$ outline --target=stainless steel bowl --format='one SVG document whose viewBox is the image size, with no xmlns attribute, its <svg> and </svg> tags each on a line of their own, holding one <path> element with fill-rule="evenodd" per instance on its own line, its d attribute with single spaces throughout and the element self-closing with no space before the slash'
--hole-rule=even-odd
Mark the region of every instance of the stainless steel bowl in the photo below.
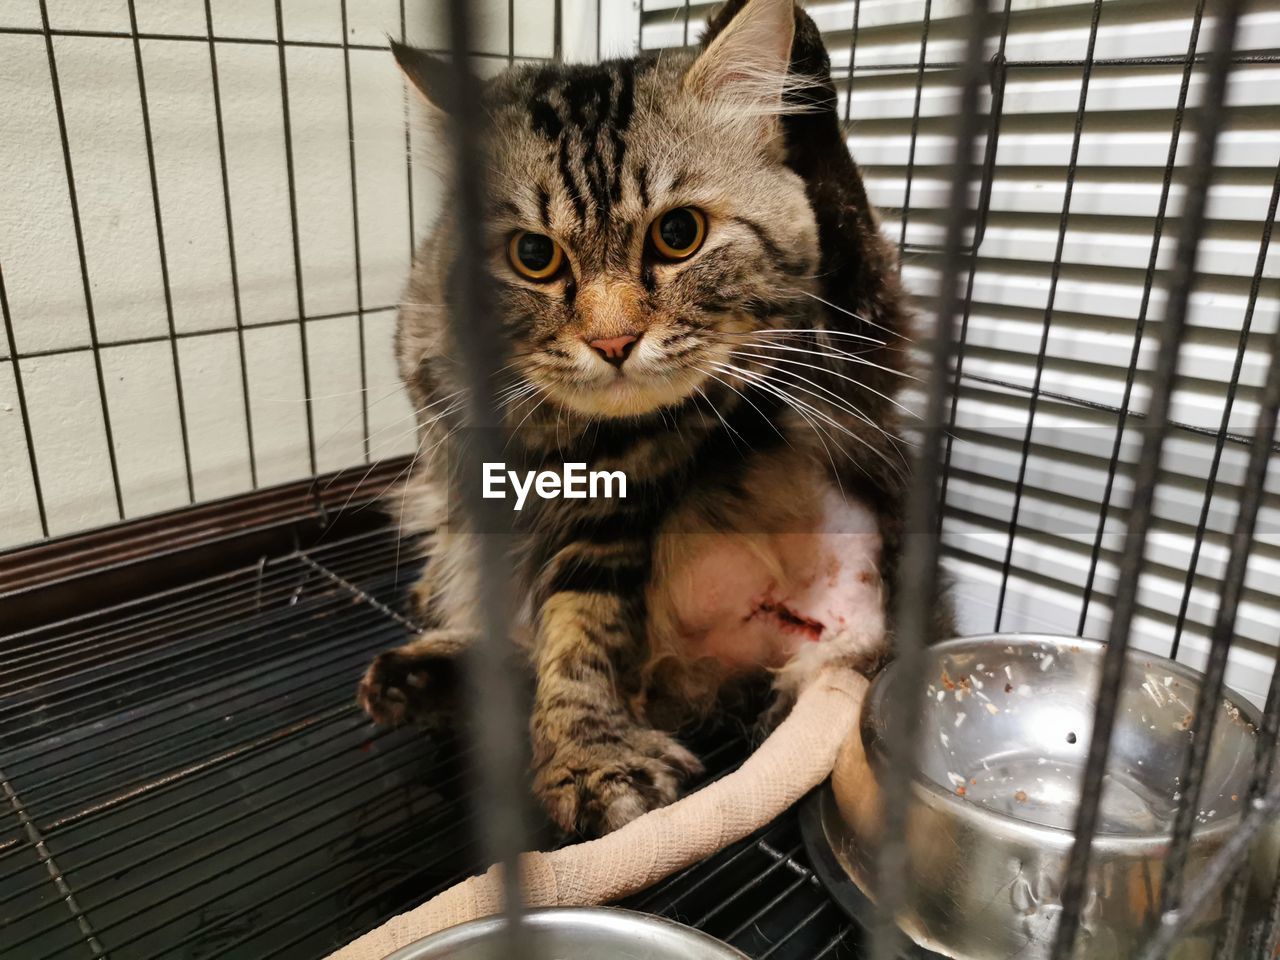
<svg viewBox="0 0 1280 960">
<path fill-rule="evenodd" d="M 1036 960 L 1047 957 L 1060 909 L 1059 886 L 1073 839 L 1071 832 L 1090 739 L 1103 644 L 1074 638 L 1004 634 L 948 641 L 931 649 L 919 761 L 908 805 L 909 896 L 898 922 L 917 943 L 941 955 L 968 960 Z M 1076 955 L 1081 960 L 1122 960 L 1132 956 L 1148 934 L 1159 904 L 1161 882 L 1201 675 L 1182 665 L 1143 652 L 1130 653 L 1087 885 L 1082 931 Z M 850 738 L 838 761 L 821 814 L 822 827 L 840 864 L 871 899 L 882 801 L 877 784 L 885 768 L 885 717 L 902 681 L 892 665 L 873 684 L 863 708 L 861 738 Z M 1241 696 L 1227 690 L 1218 717 L 1187 867 L 1188 887 L 1239 822 L 1252 766 L 1258 714 Z M 1180 960 L 1210 958 L 1215 933 L 1225 917 L 1225 902 L 1212 903 L 1171 957 Z M 1280 826 L 1267 836 L 1251 868 L 1256 882 L 1249 910 L 1257 909 L 1280 850 Z"/>
<path fill-rule="evenodd" d="M 718 960 L 747 960 L 744 954 L 699 931 L 661 918 L 615 908 L 555 908 L 530 911 L 526 916 L 530 944 L 541 948 L 540 956 L 553 960 Z M 504 922 L 500 917 L 492 917 L 466 923 L 444 930 L 397 951 L 389 960 L 496 960 L 495 947 L 499 945 L 498 934 Z"/>
</svg>

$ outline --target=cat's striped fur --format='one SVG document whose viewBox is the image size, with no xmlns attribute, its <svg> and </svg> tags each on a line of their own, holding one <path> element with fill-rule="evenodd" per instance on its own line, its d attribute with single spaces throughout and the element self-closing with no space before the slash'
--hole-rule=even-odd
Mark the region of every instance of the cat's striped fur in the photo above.
<svg viewBox="0 0 1280 960">
<path fill-rule="evenodd" d="M 906 324 L 892 250 L 880 234 L 837 124 L 826 55 L 811 20 L 789 0 L 730 0 L 711 21 L 701 55 L 674 53 L 588 65 L 518 67 L 488 83 L 492 270 L 509 349 L 504 412 L 514 433 L 509 466 L 523 470 L 580 461 L 629 476 L 627 500 L 530 500 L 521 513 L 520 571 L 527 591 L 517 642 L 528 652 L 537 680 L 532 727 L 535 791 L 563 827 L 601 833 L 672 799 L 699 762 L 670 735 L 676 724 L 709 709 L 731 672 L 721 664 L 687 656 L 674 633 L 669 592 L 682 549 L 702 532 L 728 533 L 752 552 L 763 535 L 807 522 L 816 491 L 830 487 L 861 497 L 879 517 L 886 598 L 893 594 L 906 466 L 894 398 L 907 367 Z M 460 405 L 445 316 L 453 228 L 448 210 L 418 256 L 398 325 L 398 357 L 420 422 L 419 458 L 394 510 L 407 528 L 428 533 L 430 561 L 417 593 L 423 615 L 438 629 L 376 660 L 360 689 L 365 708 L 381 721 L 423 720 L 443 703 L 452 662 L 475 624 L 474 566 L 447 454 Z M 707 210 L 711 222 L 704 250 L 682 263 L 662 264 L 647 256 L 645 234 L 655 215 L 685 204 Z M 565 249 L 572 268 L 554 284 L 524 282 L 505 261 L 505 239 L 520 229 L 552 235 Z M 582 341 L 642 330 L 629 381 L 590 366 Z M 430 98 L 438 64 L 411 50 L 398 51 L 406 73 Z M 834 644 L 829 652 L 871 670 L 887 651 Z"/>
</svg>

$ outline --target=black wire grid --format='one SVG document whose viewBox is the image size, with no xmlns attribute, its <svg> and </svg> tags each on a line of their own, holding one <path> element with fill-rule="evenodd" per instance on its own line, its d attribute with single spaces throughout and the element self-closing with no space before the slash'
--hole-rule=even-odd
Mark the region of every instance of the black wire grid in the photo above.
<svg viewBox="0 0 1280 960">
<path fill-rule="evenodd" d="M 504 781 L 500 758 L 448 734 L 376 731 L 351 705 L 352 686 L 370 657 L 415 629 L 402 604 L 413 566 L 393 530 L 367 508 L 374 487 L 342 482 L 329 493 L 318 483 L 295 490 L 295 515 L 284 518 L 244 497 L 215 507 L 237 523 L 192 523 L 183 512 L 113 534 L 72 537 L 0 556 L 0 607 L 17 617 L 0 637 L 0 784 L 8 810 L 0 818 L 0 954 L 6 958 L 318 956 L 527 842 L 514 809 L 493 791 Z M 929 381 L 912 505 L 914 530 L 940 530 L 962 383 L 978 382 L 1024 393 L 1030 400 L 1001 576 L 1000 607 L 1007 591 L 1038 403 L 1047 399 L 1101 411 L 1115 418 L 1115 434 L 1079 618 L 1082 630 L 1091 604 L 1126 424 L 1140 418 L 1145 426 L 1112 608 L 1108 652 L 1054 957 L 1063 960 L 1073 947 L 1124 657 L 1132 624 L 1162 446 L 1172 430 L 1212 436 L 1214 449 L 1172 648 L 1176 657 L 1223 450 L 1229 443 L 1248 449 L 1249 458 L 1195 723 L 1195 745 L 1208 744 L 1233 634 L 1280 409 L 1280 332 L 1267 335 L 1268 373 L 1253 437 L 1228 431 L 1280 195 L 1278 162 L 1219 430 L 1168 419 L 1231 64 L 1280 62 L 1279 53 L 1233 53 L 1241 0 L 1221 0 L 1209 44 L 1200 35 L 1207 0 L 1196 0 L 1188 51 L 1182 57 L 1094 58 L 1102 1 L 1091 3 L 1088 50 L 1083 60 L 1017 61 L 1005 57 L 1012 3 L 973 5 L 965 60 L 929 61 L 930 2 L 926 0 L 917 63 L 857 65 L 860 0 L 854 0 L 846 91 L 863 71 L 915 69 L 915 90 L 899 243 L 903 254 L 938 257 L 941 279 L 932 369 L 952 372 Z M 204 6 L 207 34 L 188 38 L 139 33 L 132 0 L 129 33 L 54 30 L 42 0 L 40 29 L 0 28 L 44 36 L 118 514 L 124 511 L 101 360 L 95 318 L 53 40 L 62 35 L 122 37 L 134 44 L 169 334 L 130 342 L 169 342 L 182 413 L 179 338 L 235 331 L 244 371 L 244 343 L 218 78 L 218 43 L 273 44 L 279 52 L 297 314 L 276 324 L 299 324 L 307 396 L 306 295 L 302 280 L 285 55 L 290 45 L 343 48 L 348 133 L 354 133 L 349 50 L 378 48 L 347 43 L 347 3 L 342 2 L 343 44 L 286 40 L 279 0 L 274 41 L 214 37 L 210 0 Z M 1181 83 L 1122 401 L 1116 406 L 1041 389 L 1092 74 L 1099 67 L 1182 66 Z M 1078 67 L 1082 82 L 1032 385 L 993 381 L 964 371 L 966 331 L 1000 137 L 1002 97 L 1010 71 Z M 237 324 L 226 331 L 179 332 L 174 327 L 140 40 L 193 39 L 209 46 Z M 794 819 L 788 815 L 748 840 L 637 897 L 630 905 L 693 922 L 758 958 L 893 957 L 900 946 L 888 924 L 867 936 L 845 920 L 808 868 Z M 1157 960 L 1200 905 L 1230 885 L 1235 912 L 1216 949 L 1219 959 L 1271 960 L 1280 921 L 1280 887 L 1263 924 L 1241 930 L 1245 858 L 1251 843 L 1280 810 L 1280 778 L 1272 778 L 1280 705 L 1280 671 L 1268 694 L 1247 811 L 1239 830 L 1191 891 L 1180 884 L 1207 751 L 1191 752 L 1163 888 L 1163 920 L 1142 960 Z M 906 241 L 925 75 L 959 70 L 960 96 L 950 222 L 940 247 Z M 935 588 L 941 539 L 916 535 L 904 560 L 923 589 L 900 612 L 900 654 L 907 669 L 919 663 L 923 625 L 915 621 Z M 1168 286 L 1151 397 L 1145 411 L 1129 409 L 1153 289 Z M 487 364 L 482 278 L 462 285 L 457 333 L 480 384 Z M 60 351 L 18 353 L 1 272 L 0 301 L 43 532 L 49 532 L 19 362 Z M 703 732 L 697 745 L 714 777 L 734 768 L 748 747 L 728 728 Z M 467 3 L 450 0 L 454 48 L 469 50 Z M 1166 225 L 1177 233 L 1175 268 L 1158 274 L 1155 260 Z M 357 322 L 395 305 L 364 303 L 356 219 Z M 1175 173 L 1187 179 L 1185 208 L 1175 222 L 1165 216 Z M 909 710 L 894 748 L 899 776 L 911 761 Z M 471 103 L 476 82 L 460 58 L 454 96 Z M 1180 171 L 1175 159 L 1185 123 L 1195 134 L 1191 163 Z M 500 620 L 489 624 L 484 670 L 496 670 Z M 484 185 L 465 175 L 456 185 L 461 203 L 476 204 Z M 1187 110 L 1188 89 L 1197 70 L 1207 78 L 1200 109 Z M 901 823 L 893 823 L 884 863 L 902 862 Z M 458 170 L 476 170 L 472 137 L 457 143 Z M 515 708 L 483 734 L 488 740 L 520 726 Z M 479 424 L 494 418 L 481 390 L 469 415 Z M 403 465 L 371 466 L 365 478 L 386 483 Z M 254 485 L 252 422 L 246 378 L 243 397 Z M 352 211 L 359 211 L 354 146 L 350 153 Z M 514 2 L 509 0 L 509 63 L 515 60 Z M 315 473 L 315 430 L 308 407 L 308 453 Z M 365 462 L 369 462 L 368 400 L 362 402 Z M 691 4 L 677 10 L 689 45 Z M 413 177 L 405 165 L 412 245 Z M 475 829 L 496 814 L 511 829 Z M 195 496 L 184 422 L 188 497 Z M 469 791 L 474 765 L 488 792 Z M 976 209 L 965 201 L 977 181 Z M 991 108 L 977 106 L 985 85 Z M 887 906 L 902 893 L 888 885 Z"/>
</svg>

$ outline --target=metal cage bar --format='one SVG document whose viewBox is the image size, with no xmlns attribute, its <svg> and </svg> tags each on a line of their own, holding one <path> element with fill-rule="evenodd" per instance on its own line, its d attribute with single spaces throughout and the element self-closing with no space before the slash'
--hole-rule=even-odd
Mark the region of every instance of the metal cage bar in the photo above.
<svg viewBox="0 0 1280 960">
<path fill-rule="evenodd" d="M 305 405 L 307 448 L 311 474 L 317 474 L 317 453 L 313 405 L 309 400 L 313 395 L 311 380 L 302 256 L 301 252 L 292 127 L 290 111 L 288 77 L 282 0 L 275 0 L 275 16 L 282 112 L 287 189 L 291 229 L 290 233 L 295 281 L 295 292 L 304 395 L 308 400 Z"/>
<path fill-rule="evenodd" d="M 1170 658 L 1177 658 L 1183 631 L 1185 627 L 1196 570 L 1206 533 L 1219 470 L 1246 355 L 1255 311 L 1271 240 L 1280 192 L 1280 164 L 1278 164 L 1266 215 L 1263 221 L 1263 230 L 1245 312 L 1243 317 L 1230 379 L 1227 384 L 1223 411 L 1206 480 L 1205 490 L 1183 588 L 1183 593 L 1174 627 Z M 1263 443 L 1260 436 L 1255 436 L 1253 444 Z"/>
<path fill-rule="evenodd" d="M 906 248 L 912 188 L 915 166 L 915 157 L 918 139 L 921 105 L 927 61 L 928 38 L 932 12 L 932 0 L 924 0 L 920 48 L 916 71 L 915 85 L 903 203 L 901 214 L 900 234 L 898 244 L 900 257 Z M 967 195 L 963 201 L 967 206 Z"/>
<path fill-rule="evenodd" d="M 1188 304 L 1194 279 L 1198 251 L 1206 220 L 1206 200 L 1223 113 L 1230 59 L 1243 2 L 1239 0 L 1223 0 L 1216 26 L 1206 89 L 1198 117 L 1195 151 L 1188 177 L 1187 198 L 1181 221 L 1166 313 L 1161 331 L 1147 425 L 1136 473 L 1132 501 L 1095 710 L 1095 718 L 1074 830 L 1075 837 L 1063 882 L 1062 909 L 1054 941 L 1053 960 L 1067 960 L 1072 954 L 1081 919 L 1092 840 L 1096 832 L 1104 777 L 1108 760 L 1147 541 L 1153 513 L 1153 499 L 1177 372 L 1177 363 L 1186 328 Z M 1186 826 L 1196 810 L 1188 804 L 1194 783 L 1187 782 L 1179 808 L 1178 823 Z M 1207 751 L 1200 751 L 1191 770 L 1197 780 L 1203 772 Z M 1230 637 L 1214 635 L 1215 648 L 1227 646 Z"/>
<path fill-rule="evenodd" d="M 940 558 L 941 553 L 939 480 L 942 464 L 946 398 L 960 306 L 958 288 L 965 254 L 964 235 L 969 217 L 968 193 L 975 166 L 973 154 L 980 127 L 978 104 L 979 88 L 985 77 L 983 53 L 989 9 L 988 0 L 971 0 L 968 8 L 967 59 L 963 76 L 956 136 L 944 259 L 939 282 L 939 303 L 929 354 L 931 371 L 921 431 L 922 439 L 907 492 L 905 537 L 899 582 L 912 585 L 911 592 L 902 590 L 894 600 L 894 633 L 897 668 L 908 683 L 887 729 L 887 748 L 891 764 L 883 791 L 884 797 L 902 797 L 910 792 L 925 688 L 925 646 L 941 589 Z M 893 919 L 905 898 L 907 866 L 906 803 L 889 803 L 884 810 L 884 842 L 877 859 L 879 920 L 871 940 L 871 960 L 892 960 L 899 955 L 902 938 Z"/>
<path fill-rule="evenodd" d="M 528 715 L 522 688 L 506 650 L 510 642 L 512 564 L 510 553 L 510 514 L 495 500 L 484 498 L 476 484 L 463 484 L 463 498 L 473 527 L 479 568 L 480 636 L 464 657 L 470 719 L 479 755 L 477 778 L 482 841 L 489 859 L 502 864 L 505 918 L 501 955 L 533 956 L 520 931 L 523 900 L 518 857 L 528 846 L 523 773 L 528 767 L 524 717 Z M 500 325 L 485 272 L 484 203 L 486 169 L 480 128 L 484 116 L 479 83 L 462 51 L 469 49 L 472 25 L 468 0 L 448 0 L 447 21 L 453 51 L 448 113 L 461 121 L 450 125 L 460 258 L 449 325 L 463 364 L 470 442 L 460 445 L 459 456 L 464 476 L 480 477 L 483 462 L 503 462 L 504 430 L 498 411 L 495 381 L 501 366 Z"/>
<path fill-rule="evenodd" d="M 1150 257 L 1144 278 L 1142 295 L 1134 330 L 1128 370 L 1126 376 L 1107 473 L 1107 478 L 1100 504 L 1097 527 L 1084 586 L 1077 632 L 1083 634 L 1086 624 L 1116 477 L 1118 472 L 1125 429 L 1130 414 L 1129 407 L 1138 370 L 1138 364 L 1163 233 L 1190 83 L 1192 77 L 1206 0 L 1197 0 L 1171 133 L 1169 150 L 1163 173 L 1160 196 L 1154 223 Z M 1177 651 L 1176 641 L 1169 658 L 1176 659 Z"/>
<path fill-rule="evenodd" d="M 1025 429 L 1021 442 L 1020 460 L 1009 521 L 1006 548 L 1001 566 L 999 591 L 994 626 L 996 632 L 1000 631 L 1012 565 L 1014 548 L 1039 399 L 1062 264 L 1073 191 L 1076 178 L 1090 82 L 1094 66 L 1094 55 L 1102 9 L 1102 0 L 1094 0 L 1091 16 L 1087 49 L 1082 71 L 1080 93 L 1075 116 L 1071 149 L 1067 164 L 1063 203 L 1058 225 L 1055 251 L 1050 268 L 1050 279 L 1030 393 Z"/>
<path fill-rule="evenodd" d="M 63 163 L 76 245 L 90 344 L 95 371 L 97 389 L 106 440 L 109 465 L 118 520 L 125 517 L 123 497 L 114 441 L 110 411 L 107 400 L 103 368 L 85 247 L 66 120 L 57 69 L 57 62 L 49 16 L 47 0 L 41 0 L 39 5 L 62 152 Z M 16 353 L 13 359 L 16 367 L 19 359 Z"/>
<path fill-rule="evenodd" d="M 44 499 L 27 401 L 9 306 L 4 276 L 3 266 L 0 264 L 0 317 L 3 321 L 7 346 L 11 360 L 19 411 L 23 427 L 25 444 L 32 477 L 36 504 L 42 536 L 47 538 L 50 532 Z"/>
<path fill-rule="evenodd" d="M 348 161 L 350 176 L 350 195 L 352 207 L 353 261 L 357 319 L 358 357 L 360 372 L 360 409 L 364 462 L 370 463 L 370 439 L 364 291 L 364 282 L 361 255 L 360 213 L 357 178 L 355 126 L 352 91 L 351 50 L 349 42 L 348 11 L 348 0 L 340 0 L 340 10 L 343 39 L 343 66 L 348 144 Z"/>
<path fill-rule="evenodd" d="M 854 0 L 843 119 L 849 121 L 854 77 L 891 70 L 916 72 L 899 236 L 900 253 L 941 254 L 941 274 L 920 451 L 911 488 L 904 578 L 918 589 L 896 609 L 898 660 L 916 686 L 891 734 L 890 796 L 905 791 L 914 753 L 927 612 L 938 592 L 942 516 L 962 383 L 985 383 L 1027 393 L 1028 410 L 1000 577 L 996 628 L 1005 609 L 1038 405 L 1049 398 L 1114 413 L 1116 425 L 1082 599 L 1080 630 L 1087 624 L 1126 428 L 1137 420 L 1144 434 L 1076 827 L 1053 956 L 1067 960 L 1075 948 L 1110 741 L 1144 560 L 1162 447 L 1172 429 L 1214 438 L 1213 450 L 1170 653 L 1177 657 L 1225 445 L 1249 446 L 1248 464 L 1216 615 L 1162 890 L 1160 923 L 1140 960 L 1159 960 L 1201 908 L 1228 886 L 1232 911 L 1216 954 L 1223 960 L 1271 958 L 1280 924 L 1280 883 L 1272 895 L 1267 918 L 1242 947 L 1243 857 L 1280 810 L 1280 786 L 1273 769 L 1280 718 L 1280 667 L 1273 673 L 1243 823 L 1189 892 L 1183 889 L 1187 851 L 1261 504 L 1280 405 L 1280 333 L 1269 334 L 1269 368 L 1252 437 L 1229 431 L 1280 196 L 1278 167 L 1218 429 L 1169 420 L 1177 372 L 1230 66 L 1280 63 L 1280 53 L 1236 53 L 1232 48 L 1242 2 L 1223 0 L 1211 51 L 1197 50 L 1206 0 L 1197 0 L 1184 56 L 1094 58 L 1103 3 L 1093 0 L 1085 58 L 1035 61 L 1005 58 L 1012 5 L 1005 0 L 996 56 L 984 62 L 990 3 L 972 0 L 964 60 L 928 61 L 932 0 L 925 0 L 918 59 L 904 64 L 857 63 L 861 2 Z M 125 508 L 101 354 L 106 347 L 168 342 L 176 388 L 188 501 L 196 500 L 179 350 L 183 338 L 235 333 L 252 485 L 259 486 L 218 62 L 219 43 L 275 46 L 281 95 L 296 315 L 252 327 L 298 326 L 311 474 L 318 470 L 307 324 L 351 313 L 307 315 L 286 55 L 290 46 L 342 51 L 359 350 L 363 460 L 372 463 L 365 318 L 396 306 L 365 304 L 350 51 L 384 48 L 350 42 L 348 0 L 341 0 L 342 42 L 286 39 L 281 0 L 274 2 L 275 38 L 215 37 L 211 0 L 204 2 L 204 36 L 142 33 L 133 0 L 128 1 L 130 31 L 54 29 L 40 0 L 41 28 L 0 28 L 44 38 L 89 329 L 89 346 L 20 351 L 1 271 L 0 302 L 22 421 L 42 534 L 49 528 L 21 361 L 75 352 L 92 353 L 118 517 Z M 1117 407 L 1042 388 L 1092 74 L 1110 66 L 1183 68 L 1121 401 Z M 1030 388 L 963 371 L 969 314 L 994 177 L 1008 70 L 1080 67 L 1081 86 L 1033 381 Z M 99 338 L 54 43 L 57 36 L 130 40 L 136 73 L 168 331 L 162 335 L 105 342 Z M 142 52 L 141 41 L 184 40 L 208 44 L 235 324 L 196 331 L 176 330 Z M 482 555 L 484 629 L 465 670 L 476 709 L 472 752 L 481 803 L 474 814 L 449 805 L 431 814 L 427 837 L 402 828 L 393 837 L 424 852 L 448 829 L 474 823 L 485 858 L 504 864 L 509 957 L 529 956 L 519 937 L 521 902 L 516 856 L 529 845 L 523 805 L 524 705 L 505 653 L 509 618 L 508 515 L 477 496 L 468 501 Z M 203 634 L 186 653 L 238 650 L 265 642 L 233 633 L 236 614 L 298 597 L 312 579 L 327 582 L 335 594 L 311 603 L 339 617 L 316 635 L 315 700 L 340 687 L 344 608 L 353 603 L 377 611 L 384 628 L 421 629 L 361 584 L 385 559 L 376 540 L 352 547 L 344 568 L 330 566 L 323 552 L 295 551 L 276 567 L 262 560 L 251 600 L 240 582 L 211 585 L 196 607 L 162 622 L 43 635 L 33 631 L 14 652 L 27 675 L 0 685 L 10 690 L 54 672 L 40 660 L 56 644 L 64 654 L 118 661 L 119 671 L 101 678 L 108 692 L 160 638 Z M 64 878 L 119 855 L 127 841 L 89 855 L 64 872 L 44 841 L 57 835 L 59 855 L 91 852 L 91 841 L 59 834 L 106 808 L 126 811 L 170 787 L 151 777 L 135 792 L 108 791 L 111 774 L 138 772 L 179 752 L 178 741 L 190 732 L 159 721 L 142 732 L 164 731 L 157 739 L 102 759 L 90 778 L 58 771 L 67 756 L 12 764 L 43 793 L 42 830 L 0 844 L 0 882 L 19 877 L 26 855 L 54 877 L 91 950 L 101 956 L 100 932 L 122 928 L 139 913 L 192 892 L 199 885 L 175 880 L 159 900 L 92 928 L 74 895 L 105 885 L 102 878 L 77 887 Z M 463 264 L 449 321 L 469 379 L 471 440 L 460 455 L 473 464 L 503 458 L 492 381 L 498 364 L 494 315 L 483 271 L 484 147 L 475 124 L 458 123 L 451 132 Z M 925 73 L 939 69 L 961 70 L 961 94 L 944 245 L 907 242 Z M 1207 89 L 1195 119 L 1198 128 L 1148 411 L 1130 410 L 1193 73 L 1206 67 Z M 774 859 L 734 899 L 788 873 L 787 882 L 728 931 L 730 941 L 813 878 L 794 862 L 800 845 L 773 827 L 705 872 L 690 868 L 646 896 L 643 905 L 684 902 L 762 850 Z M 896 957 L 902 941 L 891 920 L 903 896 L 906 857 L 904 807 L 890 807 L 881 864 L 882 914 L 870 948 L 876 960 Z M 479 117 L 479 84 L 463 52 L 473 50 L 474 18 L 465 0 L 446 5 L 455 116 Z M 317 712 L 268 740 L 275 745 L 323 729 L 326 745 L 356 729 L 351 706 Z M 28 698 L 0 708 L 0 731 L 21 736 L 34 732 L 40 704 Z M 138 864 L 180 855 L 183 846 L 249 816 L 234 814 L 151 850 Z M 284 784 L 330 760 L 324 753 L 306 767 L 272 778 L 281 803 L 307 794 L 309 783 Z M 991 84 L 992 106 L 984 158 L 976 164 L 980 84 Z M 760 955 L 770 957 L 828 907 L 820 903 Z M 372 886 L 349 910 L 366 909 L 389 888 L 370 867 L 362 873 Z M 0 773 L 6 798 L 24 828 L 36 826 L 10 781 Z M 165 828 L 192 827 L 232 806 L 223 799 Z M 98 690 L 73 687 L 60 707 L 72 718 Z M 507 65 L 516 62 L 516 3 L 507 0 Z M 413 164 L 406 159 L 405 180 L 411 249 L 415 231 Z M 252 932 L 221 943 L 212 956 L 233 956 L 257 935 Z M 563 10 L 555 0 L 553 56 L 563 53 Z M 213 928 L 230 930 L 250 911 L 243 909 L 213 919 Z M 689 47 L 693 0 L 682 0 L 682 42 Z M 816 957 L 844 949 L 848 928 L 827 941 Z M 699 912 L 699 927 L 723 915 L 729 900 Z M 17 905 L 49 877 L 0 897 Z M 290 908 L 292 917 L 324 901 L 328 890 Z M 17 945 L 31 944 L 66 920 L 38 927 Z M 319 846 L 303 844 L 277 869 L 305 858 Z M 86 808 L 82 791 L 100 788 L 107 799 Z M 292 703 L 258 714 L 257 721 L 288 716 Z M 37 917 L 42 905 L 15 909 L 6 919 Z M 114 893 L 112 904 L 145 887 L 139 880 Z M 114 951 L 146 938 L 148 930 L 107 945 Z M 110 831 L 123 833 L 149 814 L 143 810 Z M 284 651 L 289 639 L 279 630 L 264 643 Z M 977 210 L 969 209 L 974 174 L 981 174 Z M 182 914 L 211 909 L 218 898 L 209 895 Z M 407 40 L 405 0 L 399 0 L 400 40 Z M 642 46 L 646 7 L 640 0 L 637 46 Z M 98 655 L 92 647 L 106 638 L 122 644 Z M 596 0 L 596 50 L 600 51 L 601 0 Z M 394 758 L 406 769 L 412 761 L 400 743 Z M 272 893 L 279 900 L 303 886 L 296 882 Z M 404 139 L 407 154 L 414 142 L 406 111 Z M 175 877 L 193 861 L 181 860 L 163 875 Z M 212 782 L 198 785 L 197 798 L 213 792 Z M 197 783 L 208 769 L 183 770 Z M 174 799 L 163 810 L 178 810 L 189 800 Z M 468 838 L 448 855 L 477 845 Z M 337 799 L 326 792 L 312 808 Z M 176 670 L 177 690 L 189 678 Z"/>
<path fill-rule="evenodd" d="M 242 408 L 246 429 L 246 453 L 250 474 L 251 489 L 258 489 L 258 468 L 254 437 L 252 408 L 248 382 L 243 309 L 236 249 L 224 120 L 218 66 L 217 44 L 214 38 L 212 0 L 204 0 L 204 11 L 210 67 L 212 96 L 217 137 L 223 208 L 228 241 L 229 279 L 230 279 L 241 388 Z"/>
<path fill-rule="evenodd" d="M 178 420 L 186 482 L 188 503 L 195 503 L 195 494 L 182 374 L 177 341 L 172 293 L 156 169 L 156 162 L 141 45 L 138 35 L 137 13 L 135 0 L 128 0 L 127 4 L 135 65 L 151 197 L 156 232 L 160 274 L 165 310 Z"/>
</svg>

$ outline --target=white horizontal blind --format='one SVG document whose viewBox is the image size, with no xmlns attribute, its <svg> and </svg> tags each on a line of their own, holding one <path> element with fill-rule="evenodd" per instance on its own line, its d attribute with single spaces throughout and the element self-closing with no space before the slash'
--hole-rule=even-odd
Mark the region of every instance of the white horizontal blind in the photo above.
<svg viewBox="0 0 1280 960">
<path fill-rule="evenodd" d="M 1105 529 L 1099 521 L 1141 306 L 1196 5 L 1188 0 L 1105 0 L 1100 6 L 1075 177 L 1047 337 L 1044 323 L 1095 4 L 1056 0 L 1013 0 L 1004 50 L 1007 66 L 986 225 L 976 259 L 946 497 L 945 548 L 965 631 L 1038 630 L 1101 636 L 1106 626 L 1152 364 L 1184 194 L 1178 178 L 1195 142 L 1190 112 L 1181 134 Z M 1188 599 L 1177 656 L 1193 666 L 1202 665 L 1227 548 L 1265 367 L 1263 335 L 1275 331 L 1280 310 L 1280 236 L 1263 262 L 1250 335 L 1239 348 L 1280 156 L 1280 1 L 1257 0 L 1242 19 L 1221 138 L 1175 401 L 1133 640 L 1138 647 L 1167 655 L 1173 647 L 1181 605 Z M 905 240 L 903 274 L 927 327 L 941 263 L 930 249 L 942 243 L 952 155 L 951 117 L 959 102 L 954 65 L 962 55 L 965 4 L 959 0 L 811 0 L 805 6 L 826 37 L 852 150 L 892 240 Z M 1264 697 L 1280 632 L 1280 469 L 1272 465 L 1227 682 L 1258 702 Z M 609 50 L 670 47 L 697 40 L 711 5 L 649 0 L 632 13 L 630 0 L 606 1 Z M 1194 109 L 1203 88 L 1203 67 L 1191 74 L 1186 105 Z M 993 0 L 994 23 L 988 53 L 998 52 L 1003 3 Z M 1207 497 L 1203 541 L 1188 590 L 1188 570 Z M 1205 53 L 1213 36 L 1213 17 L 1205 14 L 1196 52 Z M 1216 436 L 1228 432 L 1209 496 Z M 1087 611 L 1084 599 L 1096 543 L 1100 552 Z M 1037 403 L 1024 462 L 1023 450 L 1033 393 Z M 1014 521 L 1017 480 L 1024 463 L 1023 488 Z M 1230 390 L 1238 350 L 1241 354 L 1237 389 Z"/>
</svg>

